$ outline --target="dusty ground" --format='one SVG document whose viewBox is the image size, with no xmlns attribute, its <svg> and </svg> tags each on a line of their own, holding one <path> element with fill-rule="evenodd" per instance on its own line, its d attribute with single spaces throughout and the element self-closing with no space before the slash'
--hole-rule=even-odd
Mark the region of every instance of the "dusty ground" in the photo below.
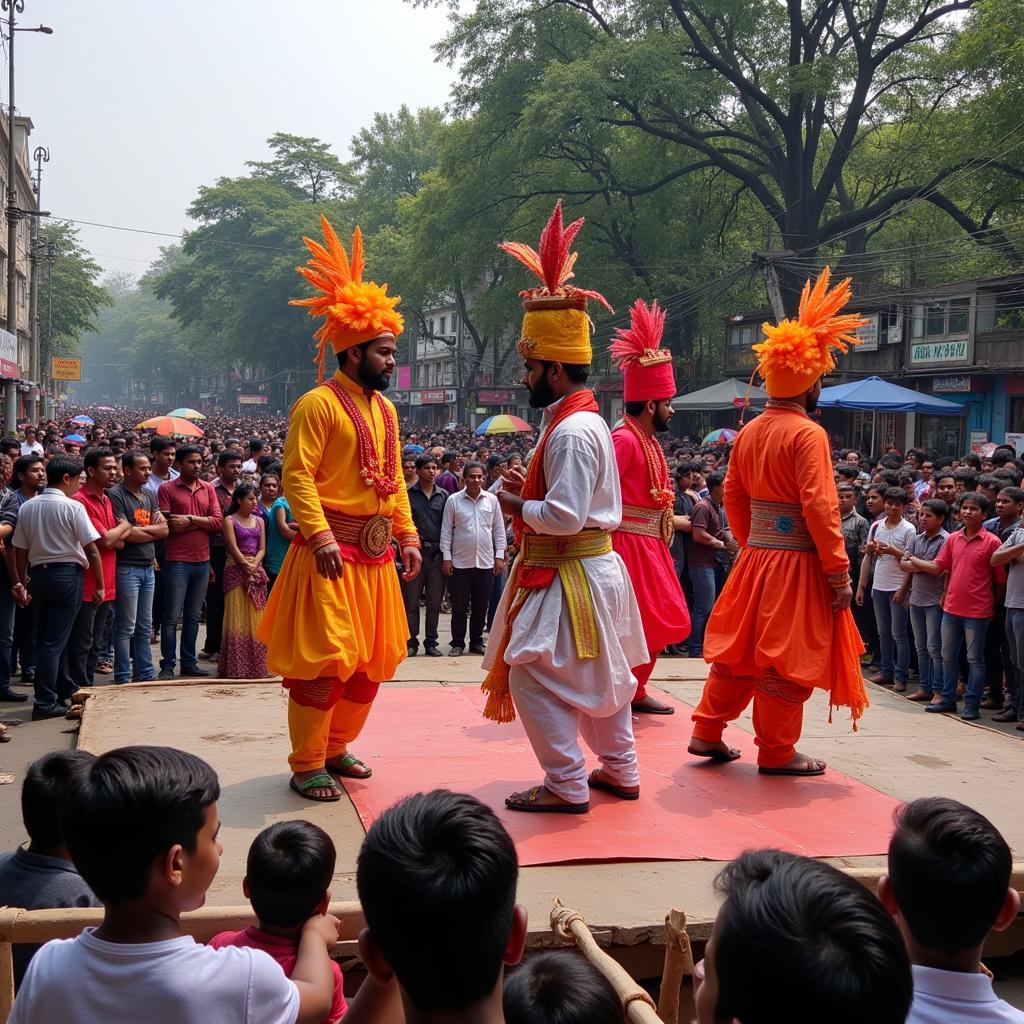
<svg viewBox="0 0 1024 1024">
<path fill-rule="evenodd" d="M 306 814 L 329 829 L 339 849 L 339 861 L 333 888 L 335 898 L 354 898 L 354 865 L 363 830 L 348 800 L 332 806 L 298 804 L 285 787 L 277 768 L 285 760 L 284 695 L 277 685 L 205 681 L 200 685 L 143 686 L 105 689 L 95 699 L 83 727 L 82 745 L 97 751 L 128 743 L 160 743 L 190 748 L 212 762 L 221 776 L 224 856 L 209 902 L 222 905 L 242 903 L 241 882 L 246 850 L 253 834 L 272 821 Z M 1024 795 L 1018 781 L 1024 766 L 1024 734 L 1002 728 L 926 716 L 921 708 L 882 688 L 870 687 L 873 705 L 855 734 L 840 714 L 829 726 L 823 694 L 808 705 L 802 749 L 900 800 L 939 793 L 963 799 L 996 821 L 1020 859 L 1024 859 Z M 579 908 L 594 927 L 605 928 L 622 944 L 645 940 L 671 906 L 686 910 L 695 939 L 705 935 L 716 910 L 711 884 L 720 864 L 690 861 L 550 866 L 523 869 L 520 897 L 529 910 L 534 929 L 543 932 L 553 897 Z M 14 775 L 13 783 L 0 786 L 0 829 L 10 845 L 24 837 L 17 802 L 22 767 L 43 752 L 75 741 L 73 724 L 59 721 L 21 724 L 11 730 L 14 742 L 0 747 L 0 771 Z M 431 659 L 420 656 L 403 664 L 396 685 L 430 686 L 479 685 L 479 657 Z M 655 672 L 654 683 L 690 704 L 697 701 L 706 671 L 702 662 L 663 658 Z M 1000 963 L 1007 976 L 1005 996 L 1024 1006 L 1024 986 L 1014 980 L 1023 974 L 1020 957 Z M 857 858 L 842 862 L 851 867 L 881 867 L 882 858 Z M 24 720 L 24 710 L 0 705 L 3 721 Z M 1015 934 L 1010 948 L 1024 946 Z"/>
</svg>

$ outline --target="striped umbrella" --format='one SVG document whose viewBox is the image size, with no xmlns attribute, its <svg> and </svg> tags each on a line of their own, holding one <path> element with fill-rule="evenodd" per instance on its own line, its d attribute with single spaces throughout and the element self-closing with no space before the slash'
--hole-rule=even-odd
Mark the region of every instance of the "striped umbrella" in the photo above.
<svg viewBox="0 0 1024 1024">
<path fill-rule="evenodd" d="M 727 428 L 717 428 L 706 435 L 701 443 L 706 445 L 715 443 L 732 442 L 737 436 L 737 431 Z"/>
<path fill-rule="evenodd" d="M 514 415 L 499 414 L 486 418 L 474 431 L 475 435 L 527 432 L 533 432 L 533 427 L 524 420 Z"/>
<path fill-rule="evenodd" d="M 173 435 L 191 437 L 200 437 L 204 434 L 202 430 L 184 418 L 167 416 L 158 416 L 144 421 L 138 424 L 136 429 L 142 429 L 153 430 L 162 435 Z"/>
</svg>

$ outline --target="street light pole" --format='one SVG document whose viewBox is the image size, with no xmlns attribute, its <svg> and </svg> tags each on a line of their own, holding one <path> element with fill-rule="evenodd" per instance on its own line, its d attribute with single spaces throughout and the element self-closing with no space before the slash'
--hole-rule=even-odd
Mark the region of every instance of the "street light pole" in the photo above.
<svg viewBox="0 0 1024 1024">
<path fill-rule="evenodd" d="M 29 377 L 37 389 L 40 399 L 29 402 L 27 412 L 29 419 L 35 421 L 41 401 L 42 391 L 42 376 L 40 364 L 40 337 L 38 307 L 39 221 L 38 217 L 33 217 L 31 223 L 30 252 L 30 293 L 29 316 L 30 348 L 30 366 Z M 37 210 L 41 208 L 41 180 L 42 164 L 50 159 L 49 151 L 46 147 L 40 146 L 35 149 L 33 156 L 36 162 L 36 181 L 35 185 Z"/>
</svg>

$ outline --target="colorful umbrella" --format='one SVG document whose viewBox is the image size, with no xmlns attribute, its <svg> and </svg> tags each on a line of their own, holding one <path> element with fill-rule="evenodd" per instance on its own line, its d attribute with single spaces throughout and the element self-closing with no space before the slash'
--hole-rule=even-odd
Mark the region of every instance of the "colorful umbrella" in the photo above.
<svg viewBox="0 0 1024 1024">
<path fill-rule="evenodd" d="M 72 418 L 69 422 L 73 423 L 77 425 L 91 426 L 95 424 L 95 421 L 91 418 L 85 415 L 79 415 Z"/>
<path fill-rule="evenodd" d="M 186 419 L 178 417 L 166 416 L 158 416 L 146 420 L 138 424 L 136 429 L 144 429 L 153 430 L 162 435 L 173 435 L 195 437 L 202 437 L 204 432 Z"/>
<path fill-rule="evenodd" d="M 63 439 L 64 442 L 78 445 L 82 445 L 86 443 L 86 438 L 81 435 L 73 433 L 65 436 Z"/>
<path fill-rule="evenodd" d="M 706 435 L 701 443 L 705 445 L 719 443 L 734 441 L 737 436 L 737 431 L 726 428 L 719 428 L 712 431 Z"/>
<path fill-rule="evenodd" d="M 416 444 L 407 444 L 403 449 L 403 454 L 421 454 L 425 452 L 425 448 L 423 446 Z"/>
<path fill-rule="evenodd" d="M 190 420 L 205 420 L 207 417 L 199 411 L 186 407 L 182 407 L 171 411 L 167 416 L 178 417 Z"/>
<path fill-rule="evenodd" d="M 514 415 L 499 414 L 486 418 L 474 431 L 475 435 L 510 433 L 527 432 L 533 432 L 533 427 L 524 420 Z"/>
</svg>

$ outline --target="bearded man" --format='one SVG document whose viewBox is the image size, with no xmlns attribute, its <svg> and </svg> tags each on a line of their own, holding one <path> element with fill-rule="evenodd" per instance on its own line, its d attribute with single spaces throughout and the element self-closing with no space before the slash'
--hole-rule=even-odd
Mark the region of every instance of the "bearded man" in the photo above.
<svg viewBox="0 0 1024 1024">
<path fill-rule="evenodd" d="M 283 485 L 299 529 L 287 554 L 256 633 L 267 646 L 269 669 L 282 675 L 289 693 L 288 721 L 291 744 L 291 788 L 308 800 L 335 801 L 343 796 L 336 781 L 342 777 L 369 778 L 372 770 L 347 749 L 364 725 L 381 682 L 390 679 L 407 653 L 407 627 L 403 599 L 391 552 L 391 537 L 397 537 L 406 581 L 415 578 L 421 566 L 420 541 L 412 519 L 399 456 L 398 419 L 394 405 L 382 396 L 395 369 L 396 338 L 404 323 L 396 308 L 399 298 L 387 296 L 387 286 L 363 281 L 363 245 L 358 226 L 353 234 L 351 262 L 326 218 L 320 217 L 327 247 L 305 238 L 313 258 L 298 270 L 320 294 L 292 302 L 325 319 L 317 333 L 319 378 L 322 383 L 327 345 L 338 355 L 339 367 L 333 378 L 303 395 L 293 406 L 283 460 Z"/>
</svg>

